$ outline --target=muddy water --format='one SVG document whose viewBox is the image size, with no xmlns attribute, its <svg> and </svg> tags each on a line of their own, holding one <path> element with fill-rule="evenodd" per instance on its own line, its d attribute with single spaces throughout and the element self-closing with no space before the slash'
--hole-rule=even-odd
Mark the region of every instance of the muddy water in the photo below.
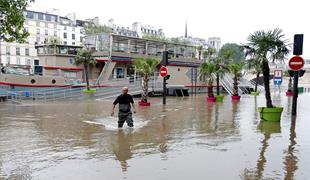
<svg viewBox="0 0 310 180">
<path fill-rule="evenodd" d="M 131 129 L 125 126 L 123 130 L 117 130 L 117 118 L 109 116 L 112 100 L 91 100 L 83 102 L 73 101 L 43 104 L 0 104 L 0 179 L 110 179 L 128 179 L 139 180 L 176 179 L 180 180 L 195 179 L 310 179 L 309 167 L 310 163 L 310 123 L 309 118 L 310 94 L 304 94 L 299 96 L 298 118 L 294 119 L 290 117 L 289 111 L 291 104 L 291 98 L 274 94 L 275 104 L 282 104 L 285 109 L 282 116 L 282 124 L 261 122 L 256 111 L 256 107 L 264 105 L 263 96 L 255 97 L 248 96 L 242 97 L 241 103 L 231 103 L 229 97 L 225 97 L 224 103 L 206 103 L 203 95 L 185 98 L 168 98 L 166 107 L 161 106 L 161 98 L 152 98 L 152 107 L 138 108 L 138 112 L 134 116 L 135 128 Z"/>
</svg>

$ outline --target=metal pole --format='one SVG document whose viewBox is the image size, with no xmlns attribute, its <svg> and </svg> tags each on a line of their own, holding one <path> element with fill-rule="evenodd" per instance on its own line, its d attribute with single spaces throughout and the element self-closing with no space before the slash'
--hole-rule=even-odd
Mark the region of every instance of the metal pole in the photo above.
<svg viewBox="0 0 310 180">
<path fill-rule="evenodd" d="M 193 90 L 194 86 L 194 81 L 193 83 L 194 79 L 193 80 L 194 76 L 193 78 L 194 74 L 194 70 L 192 66 L 191 71 L 191 91 L 193 95 L 194 93 L 194 88 Z"/>
<path fill-rule="evenodd" d="M 166 103 L 166 79 L 167 78 L 163 77 L 163 105 L 167 104 Z"/>
<path fill-rule="evenodd" d="M 294 92 L 293 96 L 292 111 L 292 115 L 296 115 L 298 113 L 296 112 L 297 106 L 298 90 L 298 85 L 299 71 L 294 71 L 294 77 L 293 90 L 293 94 Z"/>
</svg>

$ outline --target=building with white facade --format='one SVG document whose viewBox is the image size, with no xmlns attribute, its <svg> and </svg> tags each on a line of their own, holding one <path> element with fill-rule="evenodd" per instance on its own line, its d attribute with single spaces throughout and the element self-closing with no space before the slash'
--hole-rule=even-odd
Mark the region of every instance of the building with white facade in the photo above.
<svg viewBox="0 0 310 180">
<path fill-rule="evenodd" d="M 220 37 L 212 37 L 208 38 L 208 44 L 215 48 L 217 52 L 218 51 L 219 51 L 221 47 L 221 41 Z"/>
<path fill-rule="evenodd" d="M 157 29 L 156 27 L 148 25 L 143 25 L 139 22 L 134 22 L 132 25 L 131 29 L 128 27 L 124 27 L 118 26 L 115 24 L 113 19 L 110 19 L 108 22 L 108 27 L 112 28 L 112 32 L 115 34 L 120 35 L 131 37 L 142 38 L 146 36 L 150 36 L 155 37 L 162 38 L 165 36 L 163 30 L 161 29 Z"/>
<path fill-rule="evenodd" d="M 26 39 L 26 43 L 11 43 L 0 41 L 0 63 L 4 65 L 10 64 L 19 65 L 39 65 L 38 57 L 36 52 L 35 45 L 44 44 L 48 38 L 53 37 L 61 40 L 62 44 L 67 45 L 81 45 L 84 37 L 84 26 L 88 23 L 93 23 L 88 21 L 77 20 L 75 13 L 69 14 L 66 16 L 61 16 L 58 11 L 54 11 L 50 13 L 46 13 L 34 11 L 27 10 L 24 12 L 25 20 L 25 25 L 24 23 L 25 30 L 29 32 L 30 36 Z"/>
</svg>

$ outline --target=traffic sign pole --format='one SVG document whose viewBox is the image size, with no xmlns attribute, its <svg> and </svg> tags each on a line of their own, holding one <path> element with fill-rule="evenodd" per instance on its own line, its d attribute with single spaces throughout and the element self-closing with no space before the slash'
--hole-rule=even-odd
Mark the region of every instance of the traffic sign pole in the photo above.
<svg viewBox="0 0 310 180">
<path fill-rule="evenodd" d="M 298 55 L 302 55 L 303 39 L 303 34 L 298 34 L 300 35 L 295 34 L 294 37 L 294 45 L 293 54 L 297 56 L 295 56 L 291 58 L 288 64 L 290 68 L 294 71 L 294 76 L 293 93 L 294 93 L 293 95 L 292 112 L 291 112 L 294 117 L 297 113 L 297 106 L 298 90 L 298 86 L 299 70 L 303 68 L 304 64 L 304 62 L 303 58 Z"/>
<path fill-rule="evenodd" d="M 293 91 L 293 96 L 292 111 L 292 115 L 296 115 L 297 113 L 297 106 L 298 90 L 298 85 L 299 71 L 294 71 L 294 76 Z"/>
</svg>

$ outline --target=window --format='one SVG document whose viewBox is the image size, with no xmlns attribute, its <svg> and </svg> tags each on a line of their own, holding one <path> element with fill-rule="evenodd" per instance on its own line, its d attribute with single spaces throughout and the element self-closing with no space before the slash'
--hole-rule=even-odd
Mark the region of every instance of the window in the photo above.
<svg viewBox="0 0 310 180">
<path fill-rule="evenodd" d="M 48 35 L 48 31 L 49 30 L 45 29 L 45 35 L 49 36 Z"/>
<path fill-rule="evenodd" d="M 34 65 L 37 66 L 39 65 L 39 60 L 35 59 L 34 61 Z"/>
<path fill-rule="evenodd" d="M 51 21 L 51 15 L 45 15 L 45 20 L 47 21 Z"/>
<path fill-rule="evenodd" d="M 64 41 L 64 45 L 67 45 L 67 41 Z"/>
<path fill-rule="evenodd" d="M 80 36 L 80 42 L 83 42 L 83 38 L 84 37 Z"/>
<path fill-rule="evenodd" d="M 44 15 L 42 13 L 38 13 L 38 19 L 40 20 L 44 20 Z"/>
<path fill-rule="evenodd" d="M 40 42 L 40 37 L 36 37 L 36 43 L 39 44 Z"/>
<path fill-rule="evenodd" d="M 48 28 L 48 23 L 45 23 L 45 27 Z"/>
<path fill-rule="evenodd" d="M 29 56 L 29 48 L 26 48 L 25 51 L 25 55 L 28 56 Z"/>
<path fill-rule="evenodd" d="M 31 59 L 27 59 L 27 60 L 26 64 L 29 65 L 31 65 Z"/>
<path fill-rule="evenodd" d="M 32 12 L 27 12 L 26 14 L 26 18 L 33 19 L 34 19 L 34 13 Z"/>
<path fill-rule="evenodd" d="M 64 75 L 64 77 L 69 78 L 76 78 L 77 76 L 77 72 L 63 71 Z"/>
<path fill-rule="evenodd" d="M 36 34 L 39 35 L 40 33 L 40 29 L 38 27 L 36 30 Z"/>
<path fill-rule="evenodd" d="M 75 42 L 72 42 L 72 45 L 75 45 Z"/>
<path fill-rule="evenodd" d="M 36 26 L 40 26 L 40 22 L 37 21 L 36 24 Z"/>
<path fill-rule="evenodd" d="M 56 38 L 57 34 L 57 31 L 54 31 L 54 35 Z"/>
<path fill-rule="evenodd" d="M 75 31 L 75 27 L 72 27 L 72 31 L 74 32 Z"/>
<path fill-rule="evenodd" d="M 9 55 L 10 55 L 10 46 L 6 46 L 6 54 Z"/>
<path fill-rule="evenodd" d="M 64 33 L 63 36 L 66 40 L 67 37 L 67 33 Z"/>
<path fill-rule="evenodd" d="M 18 47 L 16 47 L 16 55 L 20 55 L 20 48 Z"/>
<path fill-rule="evenodd" d="M 6 58 L 7 64 L 10 64 L 10 56 L 7 56 Z"/>
<path fill-rule="evenodd" d="M 20 59 L 18 56 L 16 59 L 16 64 L 19 64 L 17 65 L 21 64 Z"/>
<path fill-rule="evenodd" d="M 75 34 L 72 34 L 72 39 L 75 40 Z"/>
<path fill-rule="evenodd" d="M 67 30 L 67 28 L 68 27 L 64 26 L 64 30 Z"/>
</svg>

